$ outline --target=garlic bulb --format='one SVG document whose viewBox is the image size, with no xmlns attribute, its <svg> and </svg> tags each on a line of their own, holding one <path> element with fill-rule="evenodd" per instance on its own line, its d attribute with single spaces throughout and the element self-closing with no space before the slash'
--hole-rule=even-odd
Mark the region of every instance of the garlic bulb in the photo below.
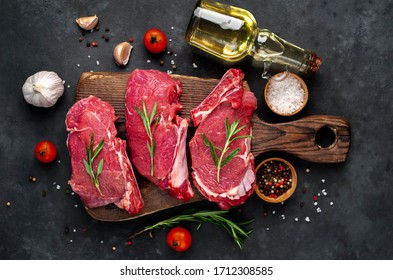
<svg viewBox="0 0 393 280">
<path fill-rule="evenodd" d="M 26 102 L 35 106 L 40 107 L 50 107 L 54 105 L 64 92 L 64 88 L 63 81 L 55 72 L 45 71 L 41 71 L 29 77 L 28 77 L 22 88 L 23 95 Z"/>
</svg>

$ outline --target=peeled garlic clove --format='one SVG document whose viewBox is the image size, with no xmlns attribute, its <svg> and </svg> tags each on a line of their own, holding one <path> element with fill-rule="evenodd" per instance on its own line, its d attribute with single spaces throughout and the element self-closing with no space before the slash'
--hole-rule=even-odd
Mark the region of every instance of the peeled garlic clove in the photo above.
<svg viewBox="0 0 393 280">
<path fill-rule="evenodd" d="M 55 72 L 45 71 L 41 71 L 27 78 L 22 88 L 23 95 L 26 102 L 35 106 L 40 107 L 50 107 L 54 105 L 64 92 L 64 88 L 63 81 Z"/>
<path fill-rule="evenodd" d="M 96 27 L 98 23 L 98 18 L 95 14 L 94 16 L 90 16 L 78 18 L 76 20 L 76 24 L 77 22 L 78 26 L 87 31 L 88 31 Z"/>
<path fill-rule="evenodd" d="M 114 59 L 117 65 L 120 66 L 124 66 L 128 63 L 133 46 L 128 42 L 122 42 L 115 46 L 113 54 L 114 55 Z"/>
</svg>

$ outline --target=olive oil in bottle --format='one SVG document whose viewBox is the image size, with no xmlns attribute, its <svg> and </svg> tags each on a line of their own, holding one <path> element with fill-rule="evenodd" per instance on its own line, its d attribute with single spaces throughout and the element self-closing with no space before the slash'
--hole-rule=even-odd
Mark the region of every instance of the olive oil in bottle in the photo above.
<svg viewBox="0 0 393 280">
<path fill-rule="evenodd" d="M 304 73 L 312 72 L 316 73 L 318 71 L 322 61 L 315 53 L 304 49 L 286 41 L 275 34 L 266 29 L 259 29 L 254 17 L 249 11 L 235 7 L 208 0 L 198 0 L 195 7 L 185 35 L 185 41 L 194 46 L 228 63 L 237 63 L 243 61 L 246 57 L 251 56 L 255 62 L 263 62 L 279 64 Z"/>
</svg>

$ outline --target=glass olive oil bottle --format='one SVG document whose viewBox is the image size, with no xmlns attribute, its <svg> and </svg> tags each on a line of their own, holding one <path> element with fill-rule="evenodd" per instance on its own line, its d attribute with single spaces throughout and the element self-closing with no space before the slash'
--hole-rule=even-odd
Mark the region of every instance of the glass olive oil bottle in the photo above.
<svg viewBox="0 0 393 280">
<path fill-rule="evenodd" d="M 282 65 L 304 73 L 315 73 L 319 70 L 322 60 L 313 52 L 306 50 L 286 41 L 275 34 L 266 29 L 259 29 L 254 17 L 249 11 L 209 0 L 198 0 L 195 7 L 185 35 L 185 41 L 194 46 L 230 64 L 237 63 L 243 61 L 246 57 L 251 56 L 255 62 L 273 63 Z"/>
</svg>

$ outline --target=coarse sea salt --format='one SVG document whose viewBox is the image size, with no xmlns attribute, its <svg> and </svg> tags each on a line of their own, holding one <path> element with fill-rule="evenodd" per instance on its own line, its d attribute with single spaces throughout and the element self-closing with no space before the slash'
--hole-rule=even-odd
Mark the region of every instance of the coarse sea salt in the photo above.
<svg viewBox="0 0 393 280">
<path fill-rule="evenodd" d="M 274 112 L 287 115 L 292 114 L 298 110 L 302 105 L 305 101 L 305 92 L 298 80 L 290 75 L 281 80 L 271 79 L 269 85 L 267 89 L 266 96 L 267 101 Z"/>
</svg>

